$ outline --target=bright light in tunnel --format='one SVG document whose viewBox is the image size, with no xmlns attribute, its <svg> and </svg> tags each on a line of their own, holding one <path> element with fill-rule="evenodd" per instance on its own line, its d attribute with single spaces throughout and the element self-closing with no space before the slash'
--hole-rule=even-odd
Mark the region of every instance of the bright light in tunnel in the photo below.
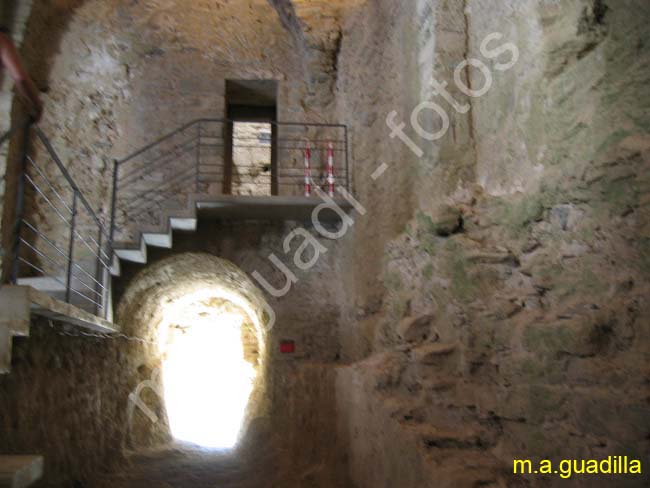
<svg viewBox="0 0 650 488">
<path fill-rule="evenodd" d="M 207 306 L 197 297 L 190 297 L 169 307 L 163 334 L 170 334 L 163 366 L 163 375 L 166 407 L 172 434 L 175 439 L 192 443 L 207 448 L 231 448 L 236 445 L 247 405 L 252 391 L 255 372 L 254 366 L 245 360 L 241 326 L 246 319 L 245 315 Z"/>
</svg>

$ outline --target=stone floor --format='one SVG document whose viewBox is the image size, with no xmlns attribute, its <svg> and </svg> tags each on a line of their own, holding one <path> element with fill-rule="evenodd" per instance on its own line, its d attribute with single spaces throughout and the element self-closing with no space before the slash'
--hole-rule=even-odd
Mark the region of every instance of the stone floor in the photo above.
<svg viewBox="0 0 650 488">
<path fill-rule="evenodd" d="M 129 465 L 118 473 L 101 478 L 93 487 L 102 488 L 139 488 L 143 487 L 158 488 L 258 488 L 262 487 L 275 488 L 327 488 L 352 486 L 345 480 L 338 476 L 335 469 L 322 465 L 297 468 L 291 464 L 291 457 L 283 453 L 282 449 L 271 448 L 263 443 L 257 443 L 237 451 L 209 451 L 189 446 L 177 444 L 135 455 L 129 458 Z"/>
</svg>

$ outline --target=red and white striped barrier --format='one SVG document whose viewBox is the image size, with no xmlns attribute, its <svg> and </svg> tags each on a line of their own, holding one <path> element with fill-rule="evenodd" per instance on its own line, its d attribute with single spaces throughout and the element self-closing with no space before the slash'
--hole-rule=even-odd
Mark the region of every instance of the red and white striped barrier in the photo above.
<svg viewBox="0 0 650 488">
<path fill-rule="evenodd" d="M 305 196 L 310 197 L 312 192 L 311 177 L 311 150 L 308 144 L 304 152 L 305 179 Z"/>
<path fill-rule="evenodd" d="M 330 197 L 334 197 L 335 180 L 334 173 L 334 151 L 333 144 L 329 141 L 327 152 L 327 176 L 328 194 Z"/>
</svg>

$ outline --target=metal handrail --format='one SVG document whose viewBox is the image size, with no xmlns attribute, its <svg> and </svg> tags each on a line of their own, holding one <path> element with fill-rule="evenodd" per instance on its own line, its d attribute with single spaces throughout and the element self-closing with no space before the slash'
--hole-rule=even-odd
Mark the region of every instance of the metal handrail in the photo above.
<svg viewBox="0 0 650 488">
<path fill-rule="evenodd" d="M 71 304 L 73 296 L 78 297 L 82 304 L 90 304 L 97 315 L 103 314 L 106 318 L 111 263 L 113 259 L 112 243 L 110 239 L 110 231 L 98 216 L 82 191 L 65 166 L 49 139 L 39 127 L 28 121 L 23 126 L 23 141 L 20 155 L 21 165 L 17 189 L 12 257 L 11 282 L 15 284 L 22 278 L 21 271 L 24 266 L 62 285 L 65 289 L 65 300 Z M 26 193 L 28 189 L 46 205 L 38 210 L 57 214 L 64 227 L 59 226 L 48 230 L 39 229 L 39 225 L 26 216 Z M 54 163 L 53 167 L 61 179 L 55 179 L 56 185 L 30 154 L 32 141 L 39 141 L 44 149 L 44 154 Z M 75 256 L 75 240 L 88 249 L 90 258 L 86 263 L 94 268 L 92 274 Z M 88 234 L 80 226 L 80 210 L 89 220 L 89 224 L 98 232 L 96 236 Z M 15 134 L 15 127 L 0 137 L 0 147 Z M 64 272 L 65 276 L 48 274 L 45 268 L 52 270 L 52 266 L 42 266 L 43 261 L 54 265 L 54 273 Z M 67 245 L 62 244 L 60 230 L 67 228 Z M 31 261 L 32 257 L 22 255 L 23 249 L 38 257 L 37 262 Z M 53 200 L 60 202 L 65 208 L 66 217 Z M 68 203 L 63 195 L 71 193 L 72 202 Z M 28 173 L 33 168 L 39 178 L 34 178 Z M 23 229 L 30 231 L 30 237 L 23 237 Z M 57 237 L 53 237 L 49 232 L 56 232 Z M 39 248 L 39 242 L 48 249 Z M 51 257 L 53 251 L 58 259 Z M 30 138 L 33 133 L 36 139 Z"/>
<path fill-rule="evenodd" d="M 275 162 L 275 173 L 269 173 L 272 188 L 291 193 L 292 183 L 287 182 L 286 178 L 295 178 L 297 183 L 304 178 L 285 170 L 290 169 L 280 165 L 279 151 L 289 155 L 292 161 L 302 160 L 305 150 L 310 149 L 321 164 L 325 164 L 327 146 L 331 147 L 340 165 L 339 183 L 351 192 L 348 129 L 344 124 L 262 121 L 271 127 L 271 137 L 263 143 L 255 144 L 256 137 L 248 135 L 234 137 L 228 124 L 247 121 L 243 119 L 221 118 L 198 118 L 184 124 L 125 156 L 114 160 L 111 205 L 110 241 L 114 242 L 117 224 L 124 230 L 123 219 L 142 225 L 141 217 L 148 221 L 156 220 L 156 216 L 148 207 L 156 206 L 162 207 L 158 200 L 170 199 L 201 192 L 215 184 L 224 185 L 224 181 L 236 181 L 237 175 L 226 162 L 232 157 L 232 150 L 270 149 L 273 155 L 271 165 Z M 186 183 L 188 191 L 170 194 L 164 190 L 193 168 L 195 173 L 194 184 Z M 282 138 L 281 127 L 304 128 L 311 138 L 296 134 L 291 128 Z M 261 173 L 253 177 L 257 183 L 246 180 L 246 184 L 261 184 L 267 174 Z M 163 176 L 162 182 L 148 177 L 153 170 Z M 242 171 L 243 167 L 238 164 L 236 168 Z M 240 173 L 239 178 L 249 178 Z M 229 184 L 223 187 L 227 193 Z M 317 153 L 315 149 L 323 149 Z"/>
<path fill-rule="evenodd" d="M 206 118 L 199 118 L 193 120 L 170 132 L 123 158 L 116 161 L 117 164 L 120 165 L 127 162 L 150 149 L 169 139 L 175 135 L 197 124 L 204 123 L 233 123 L 239 121 L 234 119 Z M 343 128 L 347 130 L 347 126 L 343 124 L 311 123 L 297 122 L 265 121 L 264 123 L 277 126 L 309 126 L 318 127 Z"/>
<path fill-rule="evenodd" d="M 184 155 L 189 151 L 193 149 L 193 147 L 185 148 L 186 145 L 192 144 L 198 140 L 198 137 L 195 137 L 176 145 L 171 150 L 138 168 L 136 168 L 125 175 L 121 175 L 118 180 L 122 181 L 127 180 L 137 174 L 152 166 L 160 160 L 168 157 Z M 173 159 L 169 160 L 158 167 L 164 166 L 173 162 Z M 128 180 L 122 187 L 129 184 Z M 152 146 L 150 149 L 156 146 Z"/>
<path fill-rule="evenodd" d="M 275 180 L 270 180 L 275 189 L 292 184 L 278 179 L 284 175 L 294 176 L 288 169 L 277 166 L 277 151 L 284 150 L 302 152 L 306 148 L 328 143 L 336 154 L 344 154 L 345 176 L 341 178 L 347 190 L 351 192 L 348 127 L 341 124 L 264 121 L 272 127 L 271 138 L 267 144 L 254 145 L 255 137 L 242 137 L 246 145 L 235 146 L 219 134 L 220 130 L 209 124 L 221 124 L 225 134 L 229 134 L 227 126 L 240 121 L 226 118 L 198 118 L 187 123 L 133 152 L 124 158 L 114 161 L 109 226 L 102 221 L 64 164 L 46 134 L 29 120 L 23 126 L 23 143 L 19 154 L 22 159 L 16 195 L 16 208 L 11 279 L 15 284 L 24 265 L 45 275 L 43 261 L 56 262 L 49 254 L 53 249 L 39 249 L 39 244 L 52 247 L 65 263 L 65 277 L 51 276 L 54 280 L 65 285 L 66 299 L 70 303 L 73 294 L 84 298 L 95 306 L 95 312 L 107 312 L 106 301 L 108 297 L 110 270 L 115 257 L 113 248 L 117 224 L 119 192 L 134 183 L 132 177 L 147 187 L 146 171 L 155 165 L 157 169 L 190 158 L 196 158 L 192 166 L 184 166 L 170 179 L 165 177 L 151 190 L 136 187 L 137 198 L 130 194 L 130 218 L 136 209 L 138 214 L 163 208 L 166 199 L 184 196 L 174 191 L 174 186 L 194 179 L 195 191 L 218 182 L 220 177 L 226 178 L 226 165 L 220 173 L 218 160 L 225 156 L 226 142 L 234 149 L 272 148 L 275 159 Z M 49 236 L 26 218 L 26 190 L 39 197 L 39 201 L 58 215 L 69 232 L 66 245 L 59 236 Z M 43 171 L 29 153 L 32 132 L 45 150 L 44 154 L 52 160 L 57 173 L 63 180 L 49 180 L 49 171 Z M 90 261 L 95 263 L 95 276 L 75 261 L 75 241 L 82 243 L 90 252 Z M 289 131 L 286 138 L 278 138 L 278 129 L 284 126 L 319 130 L 309 131 L 315 138 L 298 139 Z M 80 210 L 89 219 L 98 235 L 91 235 L 79 226 Z M 22 127 L 17 124 L 0 137 L 0 149 Z M 126 171 L 119 172 L 128 164 L 151 150 L 157 151 Z M 197 132 L 179 143 L 172 138 L 195 127 Z M 21 256 L 21 245 L 30 257 L 41 256 L 35 263 Z M 202 150 L 206 153 L 217 153 L 217 163 L 212 159 L 202 159 Z M 334 129 L 335 137 L 321 137 L 325 131 L 319 129 Z M 96 296 L 91 298 L 75 287 L 85 287 Z M 268 178 L 272 174 L 260 173 L 251 178 Z M 22 235 L 22 229 L 32 232 L 27 240 Z M 248 178 L 252 176 L 241 172 L 239 178 Z M 68 202 L 65 196 L 72 194 L 72 201 Z M 169 141 L 174 141 L 170 148 L 164 145 Z M 224 154 L 220 156 L 220 148 L 224 148 Z M 66 210 L 60 210 L 59 201 Z"/>
<path fill-rule="evenodd" d="M 108 236 L 109 234 L 102 223 L 99 219 L 83 194 L 65 167 L 49 140 L 43 132 L 38 126 L 34 126 L 35 132 L 43 144 L 72 189 L 76 192 L 79 199 L 95 222 L 102 231 L 104 235 Z"/>
</svg>

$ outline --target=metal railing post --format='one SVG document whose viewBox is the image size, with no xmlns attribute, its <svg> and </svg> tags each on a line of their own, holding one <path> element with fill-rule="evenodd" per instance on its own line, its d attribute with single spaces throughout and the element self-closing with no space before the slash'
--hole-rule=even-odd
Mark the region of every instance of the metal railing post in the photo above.
<svg viewBox="0 0 650 488">
<path fill-rule="evenodd" d="M 102 288 L 99 284 L 104 285 L 104 268 L 102 258 L 103 231 L 103 227 L 99 225 L 99 229 L 97 243 L 97 256 L 95 278 L 96 276 L 95 290 L 98 296 L 101 296 L 100 301 L 102 306 L 105 310 L 106 305 L 104 302 L 105 295 Z M 100 308 L 100 304 L 96 302 L 95 307 L 95 315 L 99 316 Z"/>
<path fill-rule="evenodd" d="M 200 162 L 201 140 L 201 121 L 199 121 L 197 125 L 197 129 L 198 133 L 197 138 L 196 164 L 195 181 L 196 187 L 195 189 L 197 194 L 199 193 L 200 171 Z"/>
<path fill-rule="evenodd" d="M 352 193 L 351 182 L 350 168 L 349 159 L 349 143 L 348 128 L 346 124 L 344 127 L 344 135 L 345 153 L 346 175 L 346 190 L 350 193 Z"/>
<path fill-rule="evenodd" d="M 111 262 L 110 264 L 112 267 L 113 255 L 113 247 L 115 235 L 116 219 L 117 192 L 118 190 L 118 180 L 119 164 L 117 160 L 114 160 L 113 177 L 112 187 L 111 208 L 110 220 L 109 239 L 109 253 L 107 253 L 110 257 Z"/>
<path fill-rule="evenodd" d="M 110 223 L 110 227 L 108 231 L 108 247 L 107 254 L 108 258 L 106 287 L 110 290 L 111 282 L 111 271 L 114 260 L 114 248 L 116 224 L 117 201 L 119 164 L 118 160 L 114 160 L 111 204 Z M 104 296 L 104 318 L 108 318 L 109 309 L 112 305 L 108 301 L 112 300 L 110 292 L 105 291 Z"/>
<path fill-rule="evenodd" d="M 16 198 L 16 203 L 14 227 L 14 239 L 12 253 L 12 260 L 11 283 L 16 284 L 18 279 L 20 258 L 21 231 L 22 231 L 25 206 L 25 194 L 26 178 L 31 127 L 32 123 L 31 119 L 25 123 L 23 133 L 20 175 L 19 175 Z"/>
<path fill-rule="evenodd" d="M 67 274 L 66 279 L 66 302 L 70 304 L 71 298 L 71 291 L 72 269 L 74 261 L 74 246 L 76 225 L 78 192 L 75 189 L 72 204 L 72 211 L 70 227 L 70 238 L 68 252 Z"/>
</svg>

